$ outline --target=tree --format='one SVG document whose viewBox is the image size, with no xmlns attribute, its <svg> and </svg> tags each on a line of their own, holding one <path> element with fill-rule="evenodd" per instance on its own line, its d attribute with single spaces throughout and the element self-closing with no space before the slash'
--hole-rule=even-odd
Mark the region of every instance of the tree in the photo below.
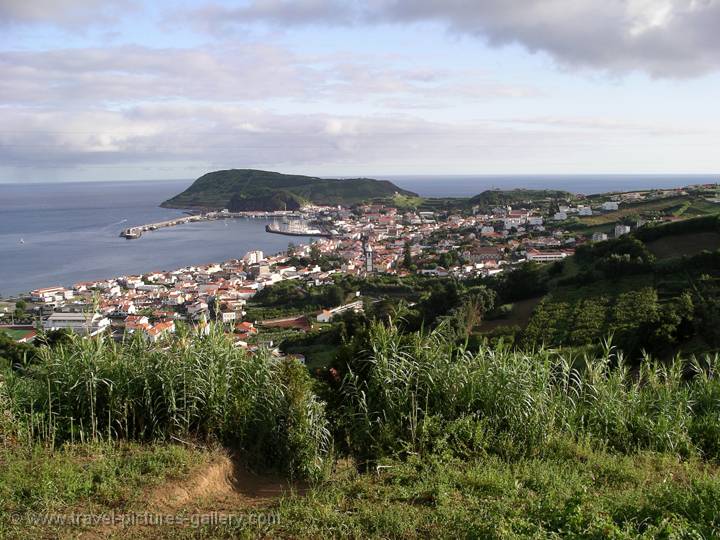
<svg viewBox="0 0 720 540">
<path fill-rule="evenodd" d="M 321 259 L 322 255 L 320 251 L 319 246 L 317 242 L 313 242 L 310 246 L 309 257 L 312 263 L 317 264 Z"/>
<path fill-rule="evenodd" d="M 325 296 L 325 305 L 330 307 L 334 307 L 343 304 L 345 298 L 345 294 L 342 288 L 338 285 L 332 285 L 328 287 Z"/>
<path fill-rule="evenodd" d="M 410 269 L 413 265 L 413 261 L 409 241 L 404 242 L 403 259 L 403 265 L 406 269 Z"/>
<path fill-rule="evenodd" d="M 287 249 L 286 253 L 288 257 L 293 257 L 296 255 L 297 249 L 296 245 L 292 242 L 290 242 L 287 247 Z"/>
</svg>

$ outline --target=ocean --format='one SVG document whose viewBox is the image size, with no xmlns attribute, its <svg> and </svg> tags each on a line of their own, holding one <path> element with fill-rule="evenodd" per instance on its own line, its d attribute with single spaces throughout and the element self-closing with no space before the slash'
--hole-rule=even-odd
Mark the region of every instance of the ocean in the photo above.
<svg viewBox="0 0 720 540">
<path fill-rule="evenodd" d="M 265 220 L 229 220 L 195 223 L 149 232 L 137 240 L 125 240 L 117 235 L 125 227 L 163 220 L 182 215 L 182 211 L 159 208 L 160 203 L 188 187 L 193 180 L 172 181 L 150 181 L 0 184 L 0 296 L 9 296 L 43 286 L 70 285 L 77 282 L 222 261 L 240 257 L 249 250 L 260 249 L 267 253 L 275 253 L 286 248 L 290 240 L 299 243 L 300 239 L 265 233 Z M 424 196 L 472 196 L 486 189 L 533 188 L 561 189 L 584 194 L 612 191 L 671 187 L 719 181 L 720 175 L 662 175 L 496 176 L 378 176 Z"/>
<path fill-rule="evenodd" d="M 193 181 L 182 181 L 112 182 L 45 184 L 0 184 L 0 294 L 5 297 L 40 287 L 59 285 L 67 286 L 77 282 L 159 270 L 171 270 L 190 265 L 218 262 L 241 257 L 249 250 L 260 249 L 267 253 L 275 253 L 286 249 L 289 242 L 299 243 L 305 240 L 265 232 L 266 219 L 238 219 L 192 223 L 145 233 L 140 239 L 129 240 L 119 237 L 120 230 L 129 226 L 164 220 L 183 215 L 182 211 L 159 208 L 160 203 L 188 187 Z"/>
<path fill-rule="evenodd" d="M 673 175 L 647 174 L 613 175 L 585 174 L 583 175 L 507 175 L 395 176 L 382 175 L 369 177 L 393 181 L 397 185 L 426 197 L 457 197 L 472 196 L 489 189 L 513 189 L 517 188 L 565 190 L 576 194 L 581 193 L 586 195 L 614 191 L 627 191 L 658 188 L 670 188 L 703 183 L 720 183 L 720 174 Z"/>
</svg>

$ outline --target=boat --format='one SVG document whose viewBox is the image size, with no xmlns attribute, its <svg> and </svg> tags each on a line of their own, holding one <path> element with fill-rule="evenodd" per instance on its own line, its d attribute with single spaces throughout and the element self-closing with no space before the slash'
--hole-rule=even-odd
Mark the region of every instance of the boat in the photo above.
<svg viewBox="0 0 720 540">
<path fill-rule="evenodd" d="M 23 238 L 21 238 L 19 242 L 20 244 L 24 244 L 25 242 Z"/>
</svg>

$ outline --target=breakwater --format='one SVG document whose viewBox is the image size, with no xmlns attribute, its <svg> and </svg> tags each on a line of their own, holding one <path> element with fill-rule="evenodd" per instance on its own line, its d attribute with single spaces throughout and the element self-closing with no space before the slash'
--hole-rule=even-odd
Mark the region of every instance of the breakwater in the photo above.
<svg viewBox="0 0 720 540">
<path fill-rule="evenodd" d="M 143 233 L 163 228 L 201 221 L 207 221 L 223 219 L 248 218 L 252 219 L 257 218 L 262 219 L 284 217 L 300 217 L 300 214 L 288 211 L 266 212 L 228 212 L 223 211 L 219 212 L 210 212 L 190 215 L 169 220 L 141 225 L 125 228 L 120 232 L 120 236 L 129 239 L 137 239 L 141 237 Z"/>
</svg>

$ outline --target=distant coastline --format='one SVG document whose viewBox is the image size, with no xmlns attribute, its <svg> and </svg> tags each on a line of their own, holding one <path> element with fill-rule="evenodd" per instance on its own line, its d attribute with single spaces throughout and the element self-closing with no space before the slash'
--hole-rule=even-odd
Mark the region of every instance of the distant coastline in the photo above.
<svg viewBox="0 0 720 540">
<path fill-rule="evenodd" d="M 121 228 L 180 217 L 187 214 L 181 211 L 159 208 L 161 202 L 188 187 L 192 180 L 128 181 L 0 184 L 0 288 L 0 295 L 7 296 L 39 287 L 155 270 L 181 267 L 232 258 L 252 249 L 261 249 L 267 253 L 276 253 L 287 247 L 286 235 L 268 234 L 262 220 L 228 220 L 193 223 L 156 232 L 136 242 L 128 242 L 118 236 Z M 470 196 L 491 188 L 538 187 L 588 193 L 670 187 L 718 181 L 720 174 L 697 175 L 464 175 L 420 176 L 375 175 L 378 179 L 390 179 L 399 186 L 424 196 Z"/>
</svg>

